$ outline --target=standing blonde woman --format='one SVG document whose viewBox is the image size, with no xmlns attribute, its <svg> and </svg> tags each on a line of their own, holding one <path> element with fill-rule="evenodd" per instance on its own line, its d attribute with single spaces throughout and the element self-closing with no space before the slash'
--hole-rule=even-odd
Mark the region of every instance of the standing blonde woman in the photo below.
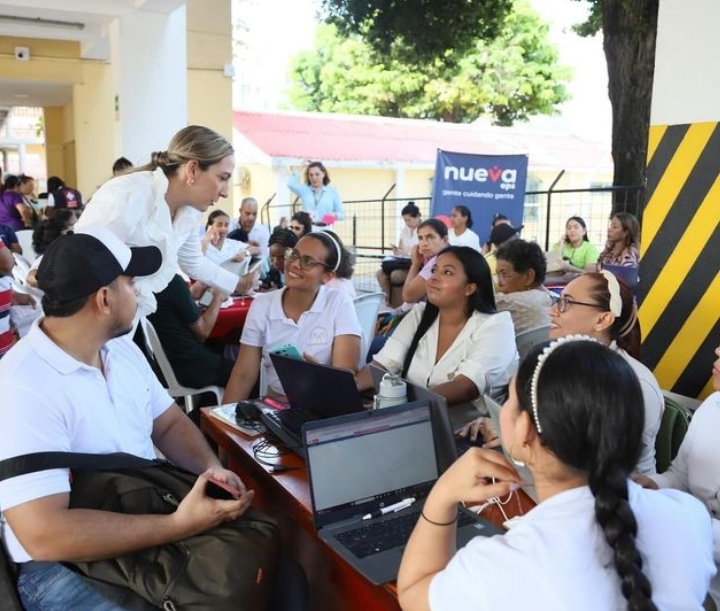
<svg viewBox="0 0 720 611">
<path fill-rule="evenodd" d="M 178 266 L 189 276 L 229 294 L 238 286 L 238 278 L 203 256 L 197 229 L 202 214 L 220 198 L 228 197 L 229 182 L 235 165 L 233 148 L 225 138 L 208 128 L 200 126 L 189 126 L 179 131 L 170 142 L 166 151 L 153 152 L 150 163 L 113 178 L 101 186 L 93 196 L 77 225 L 78 229 L 91 224 L 103 224 L 130 246 L 156 245 L 162 253 L 162 267 L 154 275 L 137 280 L 139 314 L 144 315 L 154 311 L 156 306 L 153 293 L 162 291 L 174 276 Z"/>
</svg>

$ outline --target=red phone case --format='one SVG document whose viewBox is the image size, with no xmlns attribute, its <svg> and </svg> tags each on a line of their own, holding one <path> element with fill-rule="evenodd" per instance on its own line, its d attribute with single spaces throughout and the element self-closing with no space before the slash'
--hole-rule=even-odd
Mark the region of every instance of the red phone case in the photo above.
<svg viewBox="0 0 720 611">
<path fill-rule="evenodd" d="M 208 478 L 206 489 L 207 496 L 217 499 L 226 500 L 236 499 L 240 497 L 241 491 L 222 481 L 212 478 Z"/>
</svg>

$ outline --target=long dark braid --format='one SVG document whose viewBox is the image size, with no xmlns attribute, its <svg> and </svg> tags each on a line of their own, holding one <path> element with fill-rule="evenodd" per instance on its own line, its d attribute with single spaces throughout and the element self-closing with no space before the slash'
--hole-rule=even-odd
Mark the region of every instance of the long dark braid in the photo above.
<svg viewBox="0 0 720 611">
<path fill-rule="evenodd" d="M 424 312 L 416 330 L 410 345 L 406 354 L 401 375 L 402 379 L 406 377 L 419 342 L 433 323 L 438 317 L 439 311 L 437 307 L 428 302 L 426 303 Z"/>
<path fill-rule="evenodd" d="M 658 611 L 651 598 L 652 588 L 642 569 L 642 559 L 636 546 L 637 522 L 628 500 L 628 478 L 640 455 L 644 415 L 642 393 L 638 378 L 630 366 L 622 357 L 597 342 L 589 341 L 572 341 L 554 348 L 542 365 L 537 381 L 537 414 L 532 412 L 532 381 L 539 355 L 547 344 L 536 347 L 521 363 L 516 380 L 516 388 L 520 409 L 528 411 L 536 427 L 540 424 L 542 431 L 539 435 L 541 443 L 570 469 L 587 475 L 589 487 L 595 498 L 595 517 L 612 552 L 614 565 L 621 582 L 620 586 L 630 611 Z"/>
</svg>

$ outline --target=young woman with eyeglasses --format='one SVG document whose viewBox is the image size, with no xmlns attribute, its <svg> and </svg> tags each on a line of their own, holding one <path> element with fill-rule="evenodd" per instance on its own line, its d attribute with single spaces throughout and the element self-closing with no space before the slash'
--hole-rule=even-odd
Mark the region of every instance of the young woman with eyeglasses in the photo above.
<svg viewBox="0 0 720 611">
<path fill-rule="evenodd" d="M 664 409 L 664 399 L 660 388 L 651 371 L 639 361 L 640 330 L 637 314 L 637 308 L 630 288 L 607 270 L 602 272 L 585 273 L 568 283 L 549 310 L 550 322 L 550 340 L 576 334 L 588 335 L 620 355 L 632 368 L 640 381 L 643 398 L 645 423 L 642 434 L 643 448 L 636 468 L 641 474 L 655 473 L 655 442 L 660 426 Z M 482 430 L 486 440 L 497 437 L 498 432 L 493 430 L 488 420 L 478 420 L 461 432 L 474 440 L 478 430 Z"/>
<path fill-rule="evenodd" d="M 637 468 L 640 473 L 652 473 L 655 469 L 655 440 L 661 423 L 664 404 L 662 392 L 652 372 L 639 361 L 640 329 L 637 317 L 637 308 L 630 288 L 608 271 L 597 273 L 586 273 L 573 280 L 565 286 L 560 297 L 549 311 L 551 324 L 550 339 L 578 333 L 589 335 L 618 353 L 629 363 L 640 380 L 644 402 L 645 424 L 643 431 L 643 448 Z"/>
<path fill-rule="evenodd" d="M 285 394 L 269 357 L 269 350 L 285 344 L 293 344 L 307 359 L 357 372 L 362 331 L 351 300 L 345 293 L 322 286 L 333 277 L 339 267 L 342 250 L 340 244 L 326 232 L 314 232 L 298 240 L 296 247 L 287 249 L 285 255 L 285 288 L 276 291 L 257 295 L 251 305 L 241 338 L 239 354 L 226 388 L 223 402 L 229 403 L 248 398 L 258 380 L 260 368 L 264 366 L 269 394 L 281 395 Z"/>
<path fill-rule="evenodd" d="M 589 338 L 573 336 L 535 348 L 522 362 L 500 415 L 503 443 L 514 463 L 526 465 L 533 477 L 540 502 L 502 536 L 478 536 L 456 552 L 456 526 L 459 503 L 473 507 L 496 497 L 504 499 L 523 483 L 514 466 L 501 453 L 472 447 L 442 475 L 431 491 L 404 552 L 397 583 L 400 606 L 405 611 L 480 611 L 501 609 L 547 611 L 616 611 L 701 610 L 713 571 L 712 532 L 706 509 L 688 494 L 675 490 L 647 491 L 628 479 L 641 452 L 642 392 L 633 368 L 616 352 Z"/>
</svg>

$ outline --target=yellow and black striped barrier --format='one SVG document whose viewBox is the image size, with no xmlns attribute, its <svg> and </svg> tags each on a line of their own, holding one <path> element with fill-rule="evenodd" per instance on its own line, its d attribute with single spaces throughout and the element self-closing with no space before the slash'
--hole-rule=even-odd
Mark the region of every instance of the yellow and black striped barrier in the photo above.
<svg viewBox="0 0 720 611">
<path fill-rule="evenodd" d="M 648 151 L 648 191 L 642 226 L 642 251 L 640 273 L 640 319 L 643 333 L 642 360 L 655 374 L 661 387 L 689 396 L 705 396 L 711 392 L 711 370 L 715 349 L 720 343 L 720 157 L 720 124 L 714 122 L 651 127 Z"/>
</svg>

